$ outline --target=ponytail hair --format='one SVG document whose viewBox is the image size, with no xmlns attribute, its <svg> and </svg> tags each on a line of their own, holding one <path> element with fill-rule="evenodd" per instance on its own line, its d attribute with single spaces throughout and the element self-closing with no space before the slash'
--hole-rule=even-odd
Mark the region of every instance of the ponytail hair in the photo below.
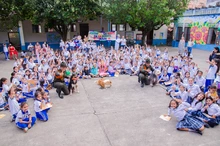
<svg viewBox="0 0 220 146">
<path fill-rule="evenodd" d="M 0 81 L 0 87 L 4 86 L 3 85 L 3 81 L 4 82 L 8 79 L 6 78 L 1 78 Z"/>
</svg>

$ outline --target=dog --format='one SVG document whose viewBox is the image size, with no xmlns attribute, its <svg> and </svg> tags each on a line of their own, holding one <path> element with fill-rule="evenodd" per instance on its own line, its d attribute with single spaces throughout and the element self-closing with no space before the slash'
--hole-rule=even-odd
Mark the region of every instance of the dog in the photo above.
<svg viewBox="0 0 220 146">
<path fill-rule="evenodd" d="M 107 86 L 111 87 L 112 86 L 112 82 L 108 79 L 107 79 L 101 78 L 103 79 L 99 79 L 97 82 L 98 85 L 100 85 L 100 87 L 106 89 L 106 85 Z"/>
<path fill-rule="evenodd" d="M 74 93 L 75 92 L 79 92 L 77 83 L 78 79 L 78 78 L 74 73 L 70 78 L 70 82 L 68 86 L 68 87 L 70 94 Z"/>
</svg>

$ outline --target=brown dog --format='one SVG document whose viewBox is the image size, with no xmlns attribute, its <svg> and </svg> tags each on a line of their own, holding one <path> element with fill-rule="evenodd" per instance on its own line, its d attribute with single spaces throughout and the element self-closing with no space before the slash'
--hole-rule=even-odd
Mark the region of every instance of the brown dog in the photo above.
<svg viewBox="0 0 220 146">
<path fill-rule="evenodd" d="M 99 79 L 97 82 L 98 85 L 100 85 L 100 87 L 105 89 L 107 85 L 108 86 L 111 87 L 112 86 L 112 82 L 108 79 L 107 79 L 101 78 L 103 79 Z"/>
</svg>

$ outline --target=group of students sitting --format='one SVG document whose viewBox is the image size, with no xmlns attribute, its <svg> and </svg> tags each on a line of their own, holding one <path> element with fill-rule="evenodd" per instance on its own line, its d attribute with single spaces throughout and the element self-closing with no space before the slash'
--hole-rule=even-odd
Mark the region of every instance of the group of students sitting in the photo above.
<svg viewBox="0 0 220 146">
<path fill-rule="evenodd" d="M 220 80 L 218 70 L 217 60 L 213 59 L 209 61 L 210 67 L 205 79 L 202 72 L 188 55 L 187 52 L 182 55 L 170 56 L 167 48 L 163 52 L 158 48 L 152 48 L 149 46 L 146 47 L 137 45 L 128 47 L 123 46 L 119 50 L 115 50 L 112 46 L 110 50 L 105 49 L 104 46 L 97 46 L 92 42 L 86 42 L 87 45 L 83 45 L 77 44 L 77 47 L 68 47 L 68 45 L 61 46 L 61 49 L 57 50 L 53 50 L 49 45 L 40 45 L 38 42 L 31 51 L 30 53 L 22 53 L 22 57 L 19 59 L 17 58 L 13 66 L 13 71 L 11 75 L 10 83 L 9 87 L 7 78 L 2 78 L 0 87 L 2 87 L 0 102 L 0 108 L 5 109 L 9 109 L 13 118 L 11 119 L 15 121 L 17 126 L 25 131 L 25 132 L 34 125 L 36 118 L 31 117 L 26 100 L 29 98 L 34 98 L 34 108 L 37 118 L 43 121 L 47 121 L 48 117 L 47 113 L 50 108 L 43 108 L 43 106 L 50 102 L 49 95 L 49 90 L 52 88 L 55 74 L 59 69 L 61 63 L 65 63 L 67 66 L 67 76 L 76 75 L 76 80 L 83 79 L 87 79 L 99 77 L 113 77 L 119 74 L 124 74 L 132 76 L 138 76 L 142 65 L 146 59 L 150 60 L 153 71 L 157 76 L 158 82 L 167 86 L 167 94 L 173 98 L 170 103 L 169 108 L 169 114 L 173 113 L 180 121 L 177 128 L 180 130 L 188 130 L 195 131 L 199 133 L 203 130 L 203 124 L 207 127 L 206 123 L 213 127 L 219 123 L 220 111 L 219 107 L 215 105 L 219 103 L 218 92 L 219 86 Z M 210 117 L 205 118 L 204 116 L 202 112 L 206 112 L 207 110 Z M 68 85 L 70 81 L 67 77 L 65 80 L 66 85 Z M 204 106 L 204 98 L 205 98 L 207 102 Z M 204 118 L 206 120 L 201 120 L 200 118 Z M 213 84 L 215 80 L 216 85 Z"/>
</svg>

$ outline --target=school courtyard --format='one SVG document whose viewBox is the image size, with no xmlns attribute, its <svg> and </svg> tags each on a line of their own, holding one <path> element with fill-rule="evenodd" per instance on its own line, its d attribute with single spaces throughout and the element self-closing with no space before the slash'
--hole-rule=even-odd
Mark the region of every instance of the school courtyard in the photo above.
<svg viewBox="0 0 220 146">
<path fill-rule="evenodd" d="M 219 136 L 220 126 L 213 128 L 205 129 L 203 136 L 194 133 L 177 131 L 175 128 L 177 121 L 174 117 L 171 121 L 167 122 L 159 118 L 161 114 L 166 114 L 170 99 L 171 98 L 165 95 L 165 91 L 159 84 L 154 87 L 146 86 L 142 89 L 137 81 L 137 77 L 123 76 L 123 75 L 116 78 L 111 78 L 113 85 L 110 89 L 99 89 L 99 86 L 94 82 L 98 79 L 84 80 L 79 80 L 79 92 L 61 99 L 55 94 L 55 89 L 51 90 L 50 96 L 53 103 L 53 106 L 49 112 L 49 121 L 45 122 L 37 121 L 36 125 L 26 133 L 16 127 L 14 122 L 10 122 L 11 117 L 9 111 L 1 111 L 0 114 L 6 115 L 0 119 L 0 146 L 219 146 L 220 142 Z M 193 49 L 194 60 L 204 72 L 208 69 L 208 65 L 206 61 L 211 52 Z M 0 69 L 0 77 L 6 77 L 9 79 L 12 69 L 13 61 L 3 61 L 3 54 L 1 54 Z M 34 115 L 33 104 L 33 99 L 28 99 L 29 106 L 33 115 Z M 169 48 L 169 54 L 177 54 L 177 48 Z"/>
</svg>

